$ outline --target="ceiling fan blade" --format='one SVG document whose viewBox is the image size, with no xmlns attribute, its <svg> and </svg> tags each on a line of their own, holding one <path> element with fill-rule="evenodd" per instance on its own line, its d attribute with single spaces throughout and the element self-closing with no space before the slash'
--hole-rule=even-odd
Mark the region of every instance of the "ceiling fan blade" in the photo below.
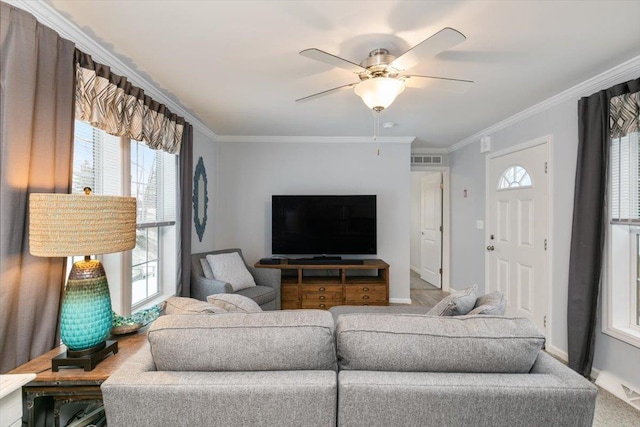
<svg viewBox="0 0 640 427">
<path fill-rule="evenodd" d="M 334 88 L 308 96 L 295 100 L 295 102 L 306 102 L 312 100 L 331 94 L 340 90 L 348 88 L 353 87 L 359 84 L 361 82 L 357 82 L 345 85 Z"/>
<path fill-rule="evenodd" d="M 299 52 L 300 55 L 328 64 L 332 66 L 341 68 L 350 71 L 354 73 L 359 73 L 366 70 L 358 64 L 352 62 L 347 60 L 323 51 L 315 48 L 311 48 Z"/>
<path fill-rule="evenodd" d="M 466 40 L 465 36 L 457 30 L 446 27 L 430 37 L 424 40 L 407 51 L 391 62 L 390 66 L 400 71 L 406 70 L 416 65 L 422 60 L 426 58 L 432 57 Z"/>
<path fill-rule="evenodd" d="M 405 81 L 408 87 L 416 87 L 420 88 L 425 87 L 429 87 L 446 91 L 458 93 L 464 93 L 472 86 L 474 82 L 469 80 L 456 79 L 432 76 L 411 75 L 407 75 L 400 77 L 406 80 Z"/>
</svg>

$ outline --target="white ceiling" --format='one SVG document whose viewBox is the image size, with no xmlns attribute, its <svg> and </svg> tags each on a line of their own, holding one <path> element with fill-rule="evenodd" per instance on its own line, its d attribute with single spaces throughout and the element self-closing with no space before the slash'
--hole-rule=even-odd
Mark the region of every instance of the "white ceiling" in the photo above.
<svg viewBox="0 0 640 427">
<path fill-rule="evenodd" d="M 298 55 L 299 50 L 314 47 L 359 63 L 375 48 L 384 47 L 396 56 L 445 27 L 452 27 L 466 35 L 467 41 L 412 68 L 411 73 L 474 80 L 476 84 L 465 94 L 442 92 L 432 88 L 408 89 L 380 116 L 381 122 L 392 121 L 399 125 L 392 129 L 380 129 L 380 136 L 416 136 L 414 145 L 445 148 L 506 118 L 640 54 L 640 1 L 219 1 L 91 1 L 49 0 L 51 5 L 114 54 L 192 112 L 218 135 L 288 136 L 372 136 L 373 128 L 372 114 L 350 89 L 297 105 L 295 99 L 358 80 L 353 74 Z"/>
</svg>

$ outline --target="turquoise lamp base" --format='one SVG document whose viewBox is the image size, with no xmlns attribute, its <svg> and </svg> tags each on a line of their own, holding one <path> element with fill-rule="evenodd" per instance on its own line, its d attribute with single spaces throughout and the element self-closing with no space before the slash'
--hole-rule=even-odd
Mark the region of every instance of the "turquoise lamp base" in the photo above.
<svg viewBox="0 0 640 427">
<path fill-rule="evenodd" d="M 86 366 L 83 360 L 99 353 L 105 356 L 110 352 L 117 353 L 117 343 L 114 351 L 113 345 L 105 354 L 106 345 L 105 340 L 109 337 L 112 326 L 112 311 L 108 284 L 103 266 L 98 260 L 87 259 L 75 262 L 70 272 L 62 302 L 60 332 L 62 341 L 68 349 L 65 359 L 76 359 L 80 362 L 75 366 Z M 58 366 L 70 366 L 67 362 Z"/>
</svg>

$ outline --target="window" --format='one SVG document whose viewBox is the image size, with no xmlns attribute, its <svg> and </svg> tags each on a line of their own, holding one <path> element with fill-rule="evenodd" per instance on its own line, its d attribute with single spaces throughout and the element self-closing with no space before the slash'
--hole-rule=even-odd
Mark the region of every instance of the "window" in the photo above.
<svg viewBox="0 0 640 427">
<path fill-rule="evenodd" d="M 640 184 L 640 137 L 638 131 L 611 140 L 609 188 L 609 223 L 607 231 L 607 247 L 605 296 L 603 331 L 608 334 L 640 347 Z"/>
<path fill-rule="evenodd" d="M 84 187 L 91 187 L 95 194 L 123 195 L 135 197 L 137 201 L 137 227 L 136 246 L 133 250 L 120 254 L 106 254 L 101 257 L 109 280 L 114 311 L 127 316 L 131 311 L 156 302 L 164 294 L 173 294 L 176 288 L 165 285 L 175 283 L 177 274 L 176 219 L 177 156 L 158 150 L 153 150 L 143 143 L 110 135 L 82 121 L 76 121 L 72 192 L 81 193 Z"/>
<path fill-rule="evenodd" d="M 508 168 L 504 171 L 500 178 L 498 186 L 498 190 L 503 190 L 515 188 L 522 188 L 531 187 L 532 183 L 531 178 L 528 172 L 521 166 L 516 165 Z"/>
</svg>

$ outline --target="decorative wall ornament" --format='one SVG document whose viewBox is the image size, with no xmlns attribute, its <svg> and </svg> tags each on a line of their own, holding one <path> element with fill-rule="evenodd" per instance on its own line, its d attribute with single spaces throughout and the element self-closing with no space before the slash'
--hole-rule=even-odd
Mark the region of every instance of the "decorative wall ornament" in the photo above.
<svg viewBox="0 0 640 427">
<path fill-rule="evenodd" d="M 209 201 L 207 188 L 208 182 L 206 172 L 202 157 L 199 157 L 194 173 L 193 192 L 192 200 L 193 204 L 193 216 L 195 228 L 200 242 L 202 242 L 202 240 L 206 226 L 207 219 L 208 199 Z"/>
</svg>

